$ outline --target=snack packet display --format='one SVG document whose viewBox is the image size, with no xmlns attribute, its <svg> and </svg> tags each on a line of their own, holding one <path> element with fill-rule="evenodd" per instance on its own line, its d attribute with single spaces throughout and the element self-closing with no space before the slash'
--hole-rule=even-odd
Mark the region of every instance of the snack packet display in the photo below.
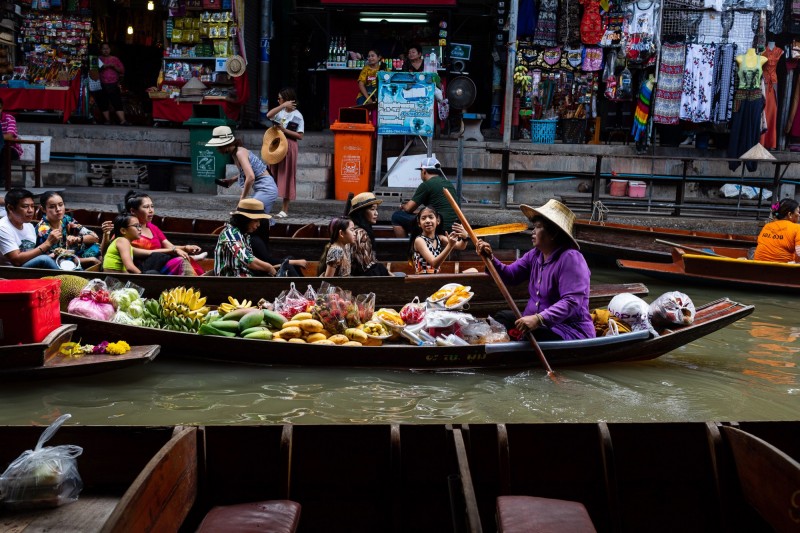
<svg viewBox="0 0 800 533">
<path fill-rule="evenodd" d="M 78 472 L 76 459 L 83 451 L 82 447 L 71 445 L 63 445 L 52 447 L 43 446 L 65 421 L 72 417 L 69 413 L 60 417 L 44 431 L 33 450 L 27 450 L 11 463 L 0 477 L 0 501 L 3 506 L 13 509 L 34 509 L 55 507 L 77 500 L 84 485 Z"/>
</svg>

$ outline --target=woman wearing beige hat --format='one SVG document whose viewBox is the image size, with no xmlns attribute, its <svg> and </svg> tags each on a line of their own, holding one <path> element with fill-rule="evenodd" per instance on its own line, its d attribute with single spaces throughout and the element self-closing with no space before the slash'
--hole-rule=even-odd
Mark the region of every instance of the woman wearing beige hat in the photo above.
<svg viewBox="0 0 800 533">
<path fill-rule="evenodd" d="M 491 246 L 483 240 L 478 241 L 477 252 L 490 257 L 504 283 L 514 285 L 528 280 L 530 298 L 520 319 L 515 321 L 511 311 L 501 311 L 493 317 L 510 329 L 515 328 L 522 332 L 532 331 L 538 340 L 560 340 L 590 338 L 595 337 L 595 328 L 589 312 L 590 271 L 572 234 L 575 216 L 565 205 L 555 200 L 550 200 L 543 206 L 536 209 L 523 204 L 519 207 L 532 224 L 532 249 L 514 263 L 507 265 L 493 257 Z"/>
<path fill-rule="evenodd" d="M 370 192 L 365 192 L 357 195 L 349 201 L 348 215 L 355 225 L 355 241 L 351 246 L 351 276 L 371 276 L 390 275 L 385 266 L 377 260 L 374 248 L 375 237 L 373 231 L 373 226 L 378 220 L 378 205 L 383 202 Z"/>
<path fill-rule="evenodd" d="M 253 254 L 250 242 L 250 236 L 259 226 L 263 220 L 267 220 L 272 217 L 265 213 L 263 203 L 257 199 L 245 198 L 239 201 L 236 211 L 232 212 L 230 220 L 219 235 L 217 244 L 214 252 L 214 274 L 218 276 L 247 277 L 253 276 L 253 271 L 262 271 L 272 276 L 276 275 L 277 271 L 274 266 L 257 258 Z"/>
<path fill-rule="evenodd" d="M 287 141 L 285 156 L 275 164 L 270 164 L 270 170 L 277 182 L 279 194 L 282 198 L 282 209 L 276 216 L 280 218 L 288 217 L 289 205 L 290 201 L 296 199 L 296 182 L 298 151 L 298 141 L 302 140 L 304 135 L 304 120 L 302 115 L 297 109 L 297 95 L 293 88 L 287 87 L 280 90 L 277 101 L 279 105 L 268 111 L 267 116 L 284 135 Z"/>
<path fill-rule="evenodd" d="M 241 188 L 240 201 L 251 195 L 262 203 L 267 213 L 278 196 L 276 184 L 267 167 L 257 155 L 243 147 L 241 140 L 235 138 L 229 126 L 217 126 L 212 132 L 212 137 L 205 145 L 209 147 L 216 147 L 220 153 L 230 155 L 239 172 L 238 178 L 230 178 L 216 181 L 222 186 L 228 187 L 238 180 L 238 184 Z"/>
</svg>

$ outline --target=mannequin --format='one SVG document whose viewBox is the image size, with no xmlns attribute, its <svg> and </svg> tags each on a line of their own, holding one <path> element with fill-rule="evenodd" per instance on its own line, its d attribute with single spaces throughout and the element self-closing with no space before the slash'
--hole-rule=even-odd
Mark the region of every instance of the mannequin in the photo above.
<svg viewBox="0 0 800 533">
<path fill-rule="evenodd" d="M 775 41 L 770 41 L 761 57 L 767 60 L 762 67 L 762 71 L 765 90 L 765 107 L 764 112 L 767 129 L 761 137 L 760 141 L 763 146 L 769 150 L 777 149 L 778 134 L 778 86 L 777 67 L 780 59 L 784 52 L 781 48 L 775 48 Z"/>
<path fill-rule="evenodd" d="M 747 68 L 755 68 L 756 66 L 760 67 L 767 62 L 767 58 L 763 56 L 757 56 L 755 48 L 749 48 L 745 54 L 736 55 L 736 61 L 740 68 L 746 67 Z M 774 42 L 771 42 L 772 45 L 774 49 Z"/>
<path fill-rule="evenodd" d="M 738 85 L 736 89 L 731 127 L 731 133 L 727 153 L 727 158 L 736 159 L 759 142 L 761 134 L 761 119 L 764 108 L 764 97 L 761 89 L 762 73 L 762 66 L 769 60 L 765 57 L 757 55 L 755 49 L 749 48 L 745 54 L 736 56 L 736 61 L 738 65 Z M 753 161 L 746 161 L 745 166 L 751 173 L 757 169 L 757 163 Z M 731 161 L 728 168 L 732 171 L 736 170 L 740 165 L 740 161 Z"/>
</svg>

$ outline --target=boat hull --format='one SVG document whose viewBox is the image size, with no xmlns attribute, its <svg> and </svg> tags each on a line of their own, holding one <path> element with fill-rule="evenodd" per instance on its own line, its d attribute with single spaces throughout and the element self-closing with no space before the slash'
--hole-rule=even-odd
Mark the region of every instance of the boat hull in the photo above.
<svg viewBox="0 0 800 533">
<path fill-rule="evenodd" d="M 360 347 L 309 345 L 202 335 L 109 323 L 62 312 L 62 322 L 76 324 L 84 331 L 91 331 L 92 338 L 105 338 L 109 335 L 126 339 L 130 343 L 158 342 L 162 347 L 165 356 L 210 360 L 227 363 L 288 366 L 354 367 L 379 367 L 416 369 L 529 367 L 538 365 L 539 361 L 528 342 L 515 342 L 484 345 L 424 347 L 398 344 L 375 347 L 366 346 Z M 652 359 L 720 329 L 752 313 L 753 307 L 724 299 L 698 307 L 693 325 L 677 328 L 659 337 L 649 338 L 647 332 L 636 332 L 629 335 L 574 341 L 543 342 L 539 343 L 552 367 L 557 367 Z"/>
</svg>

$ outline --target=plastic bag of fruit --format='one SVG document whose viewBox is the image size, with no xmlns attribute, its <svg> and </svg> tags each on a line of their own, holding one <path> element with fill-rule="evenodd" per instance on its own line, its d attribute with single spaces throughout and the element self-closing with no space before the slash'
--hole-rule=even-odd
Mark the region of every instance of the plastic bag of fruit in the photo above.
<svg viewBox="0 0 800 533">
<path fill-rule="evenodd" d="M 360 323 L 358 308 L 352 296 L 351 292 L 329 284 L 327 287 L 321 287 L 320 292 L 318 292 L 316 302 L 311 311 L 315 319 L 319 320 L 328 332 L 333 333 L 343 333 L 345 329 L 352 327 L 357 327 Z"/>
<path fill-rule="evenodd" d="M 114 316 L 115 310 L 110 298 L 110 293 L 105 282 L 99 279 L 93 279 L 84 287 L 78 297 L 72 299 L 68 306 L 68 312 L 77 315 L 104 321 L 108 321 Z"/>
<path fill-rule="evenodd" d="M 400 316 L 406 324 L 414 325 L 420 323 L 425 318 L 426 308 L 425 304 L 420 302 L 419 296 L 415 296 L 412 301 L 404 305 L 400 312 Z"/>
<path fill-rule="evenodd" d="M 297 314 L 302 312 L 306 312 L 309 307 L 314 301 L 310 301 L 296 289 L 294 282 L 291 282 L 289 290 L 281 293 L 275 301 L 274 305 L 274 309 L 288 320 Z"/>
</svg>

